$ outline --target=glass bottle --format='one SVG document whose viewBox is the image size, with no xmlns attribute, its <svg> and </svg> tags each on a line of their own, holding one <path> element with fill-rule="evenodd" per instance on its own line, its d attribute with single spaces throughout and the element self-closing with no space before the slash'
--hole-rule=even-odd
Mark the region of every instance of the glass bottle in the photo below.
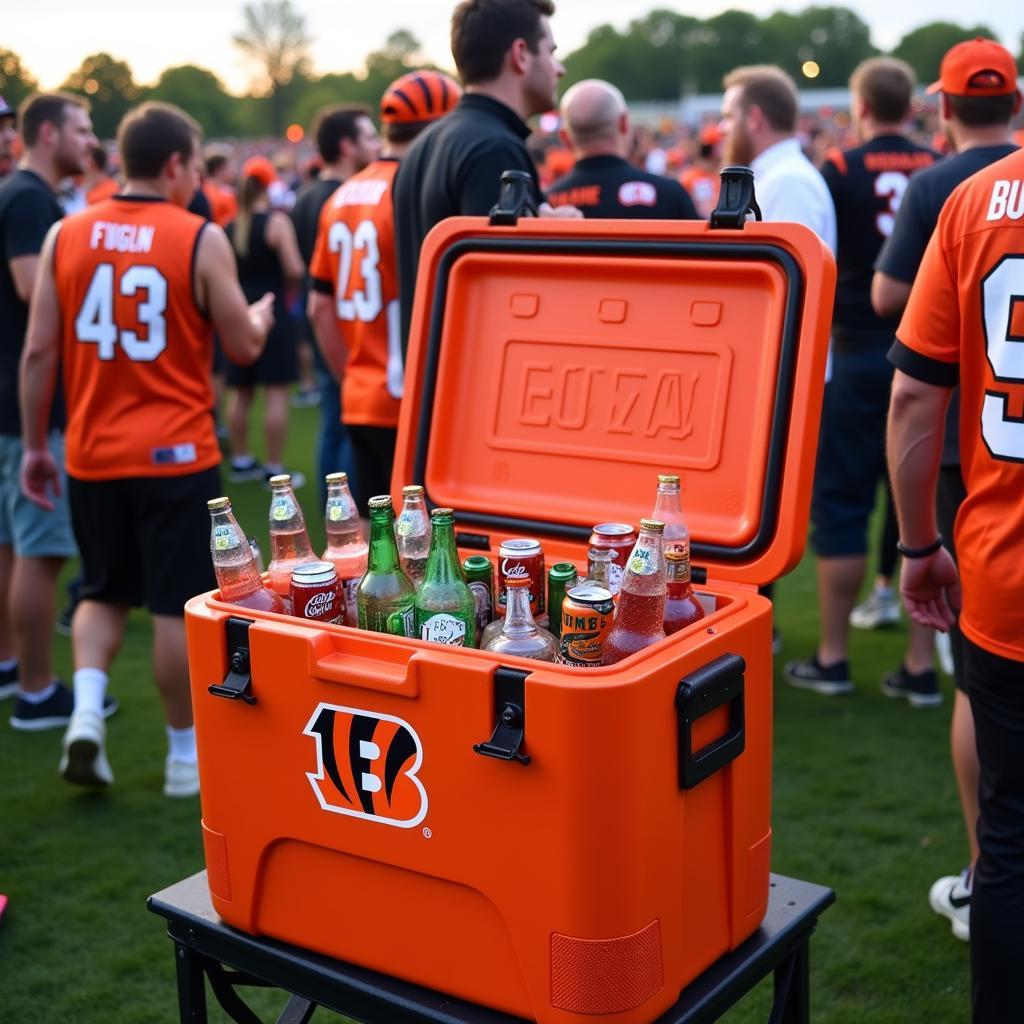
<svg viewBox="0 0 1024 1024">
<path fill-rule="evenodd" d="M 422 640 L 453 646 L 475 647 L 476 643 L 476 600 L 465 580 L 457 551 L 454 534 L 454 511 L 449 508 L 436 508 L 431 511 L 431 542 L 423 581 L 415 595 L 415 633 Z"/>
<path fill-rule="evenodd" d="M 265 588 L 251 547 L 233 514 L 229 498 L 221 497 L 207 502 L 211 518 L 211 556 L 221 598 L 225 602 L 260 610 L 284 613 L 284 604 L 277 594 Z"/>
<path fill-rule="evenodd" d="M 540 627 L 535 623 L 530 606 L 530 581 L 527 577 L 506 579 L 507 595 L 506 613 L 501 631 L 490 639 L 485 649 L 494 653 L 521 657 L 550 662 L 556 662 L 558 643 L 549 631 Z"/>
<path fill-rule="evenodd" d="M 681 508 L 680 497 L 680 477 L 676 475 L 659 475 L 658 479 L 659 483 L 654 512 L 652 518 L 665 523 L 664 538 L 664 551 L 683 551 L 689 559 L 690 544 L 690 534 Z"/>
<path fill-rule="evenodd" d="M 366 569 L 368 554 L 368 546 L 364 536 L 359 514 L 349 488 L 347 473 L 341 472 L 326 475 L 327 497 L 325 512 L 325 524 L 327 543 L 322 560 L 329 561 L 335 566 L 343 590 L 347 612 L 345 621 L 348 626 L 357 626 L 356 589 Z"/>
<path fill-rule="evenodd" d="M 357 586 L 356 601 L 358 628 L 408 637 L 414 635 L 414 614 L 415 588 L 401 567 L 394 534 L 394 513 L 390 495 L 381 495 L 369 499 L 370 535 L 367 570 Z"/>
<path fill-rule="evenodd" d="M 628 561 L 620 593 L 616 619 L 605 641 L 602 664 L 607 665 L 614 664 L 665 637 L 663 622 L 667 585 L 667 577 L 663 546 L 664 523 L 658 520 L 646 519 L 641 521 L 641 532 Z"/>
<path fill-rule="evenodd" d="M 291 574 L 294 567 L 303 563 L 316 560 L 310 542 L 303 515 L 292 488 L 290 474 L 272 476 L 269 482 L 272 490 L 269 514 L 269 527 L 271 560 L 268 569 L 271 587 L 284 601 L 286 610 L 290 612 L 290 596 Z"/>
<path fill-rule="evenodd" d="M 431 541 L 431 524 L 426 508 L 423 487 L 418 485 L 403 486 L 403 507 L 395 525 L 395 531 L 402 568 L 416 587 L 422 582 Z"/>
<path fill-rule="evenodd" d="M 588 552 L 588 566 L 587 577 L 579 585 L 595 586 L 611 591 L 610 581 L 610 571 L 615 552 L 610 549 L 591 548 Z"/>
<path fill-rule="evenodd" d="M 667 571 L 667 589 L 664 618 L 665 633 L 670 635 L 705 616 L 704 608 L 694 592 L 691 580 L 690 563 L 688 554 L 678 551 L 666 551 L 665 556 Z"/>
</svg>

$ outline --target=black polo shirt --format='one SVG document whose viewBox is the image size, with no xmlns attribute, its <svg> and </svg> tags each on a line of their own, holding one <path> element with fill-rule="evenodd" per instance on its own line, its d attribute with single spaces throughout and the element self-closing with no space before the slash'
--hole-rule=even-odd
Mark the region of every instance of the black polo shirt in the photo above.
<svg viewBox="0 0 1024 1024">
<path fill-rule="evenodd" d="M 10 261 L 20 257 L 40 254 L 49 227 L 62 218 L 62 211 L 54 192 L 44 180 L 30 170 L 20 168 L 0 183 L 0 316 L 0 435 L 18 437 L 21 433 L 18 388 L 19 363 L 26 335 L 29 311 L 28 305 L 18 296 L 10 270 Z M 59 385 L 50 420 L 50 428 L 64 428 L 64 413 Z"/>
<path fill-rule="evenodd" d="M 403 352 L 407 349 L 420 246 L 431 228 L 445 218 L 461 215 L 486 216 L 499 198 L 501 173 L 509 169 L 527 172 L 533 180 L 538 204 L 543 200 L 536 170 L 524 144 L 531 131 L 521 118 L 507 105 L 480 93 L 465 93 L 454 111 L 421 133 L 402 160 L 395 182 L 394 202 Z"/>
<path fill-rule="evenodd" d="M 548 190 L 549 201 L 554 206 L 572 205 L 578 207 L 586 218 L 671 219 L 699 219 L 691 198 L 681 184 L 669 178 L 638 169 L 616 154 L 590 156 L 579 160 L 570 173 L 552 184 Z"/>
</svg>

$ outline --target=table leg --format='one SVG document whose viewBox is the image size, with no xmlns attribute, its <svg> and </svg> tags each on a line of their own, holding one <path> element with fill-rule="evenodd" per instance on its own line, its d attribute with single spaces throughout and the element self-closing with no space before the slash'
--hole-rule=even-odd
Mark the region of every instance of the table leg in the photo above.
<svg viewBox="0 0 1024 1024">
<path fill-rule="evenodd" d="M 204 972 L 201 956 L 183 944 L 175 942 L 175 957 L 180 1020 L 181 1024 L 206 1024 L 207 1018 Z"/>
<path fill-rule="evenodd" d="M 776 969 L 774 977 L 775 1002 L 771 1019 L 774 1024 L 809 1024 L 810 1019 L 809 998 L 809 934 L 798 946 L 787 960 Z"/>
</svg>

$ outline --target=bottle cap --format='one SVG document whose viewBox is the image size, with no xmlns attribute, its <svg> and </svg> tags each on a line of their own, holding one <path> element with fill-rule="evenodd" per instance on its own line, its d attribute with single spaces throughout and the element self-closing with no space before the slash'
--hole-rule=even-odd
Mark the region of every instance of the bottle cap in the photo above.
<svg viewBox="0 0 1024 1024">
<path fill-rule="evenodd" d="M 673 484 L 678 485 L 680 482 L 680 477 L 677 475 L 659 475 L 658 480 L 660 484 Z"/>
<path fill-rule="evenodd" d="M 392 501 L 390 495 L 380 495 L 369 498 L 368 503 L 369 511 L 385 509 L 390 509 L 392 506 Z"/>
<path fill-rule="evenodd" d="M 230 498 L 225 496 L 209 500 L 207 504 L 209 511 L 219 511 L 230 507 Z"/>
<path fill-rule="evenodd" d="M 271 487 L 290 485 L 291 481 L 291 474 L 280 474 L 270 477 L 268 482 Z"/>
<path fill-rule="evenodd" d="M 641 529 L 660 534 L 664 532 L 665 527 L 665 523 L 661 521 L 653 519 L 642 519 L 640 523 Z"/>
<path fill-rule="evenodd" d="M 413 496 L 422 496 L 424 493 L 424 487 L 420 485 L 408 485 L 403 487 L 402 492 L 405 497 Z"/>
<path fill-rule="evenodd" d="M 450 508 L 439 508 L 432 509 L 430 514 L 432 518 L 439 517 L 454 517 L 454 510 Z"/>
<path fill-rule="evenodd" d="M 346 472 L 337 472 L 326 475 L 325 482 L 329 484 L 336 483 L 347 483 L 348 477 Z"/>
</svg>

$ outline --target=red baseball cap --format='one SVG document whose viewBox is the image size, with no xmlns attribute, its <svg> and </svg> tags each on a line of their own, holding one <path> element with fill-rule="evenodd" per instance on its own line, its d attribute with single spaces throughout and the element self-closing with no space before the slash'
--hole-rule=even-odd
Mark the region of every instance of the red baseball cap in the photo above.
<svg viewBox="0 0 1024 1024">
<path fill-rule="evenodd" d="M 273 164 L 266 156 L 254 156 L 246 160 L 241 169 L 241 178 L 256 177 L 266 189 L 277 180 L 278 176 Z"/>
<path fill-rule="evenodd" d="M 927 93 L 932 94 L 940 92 L 956 96 L 996 96 L 1017 93 L 1017 69 L 1015 59 L 1007 49 L 994 40 L 978 37 L 958 44 L 947 51 L 941 62 L 939 80 L 928 87 Z"/>
</svg>

